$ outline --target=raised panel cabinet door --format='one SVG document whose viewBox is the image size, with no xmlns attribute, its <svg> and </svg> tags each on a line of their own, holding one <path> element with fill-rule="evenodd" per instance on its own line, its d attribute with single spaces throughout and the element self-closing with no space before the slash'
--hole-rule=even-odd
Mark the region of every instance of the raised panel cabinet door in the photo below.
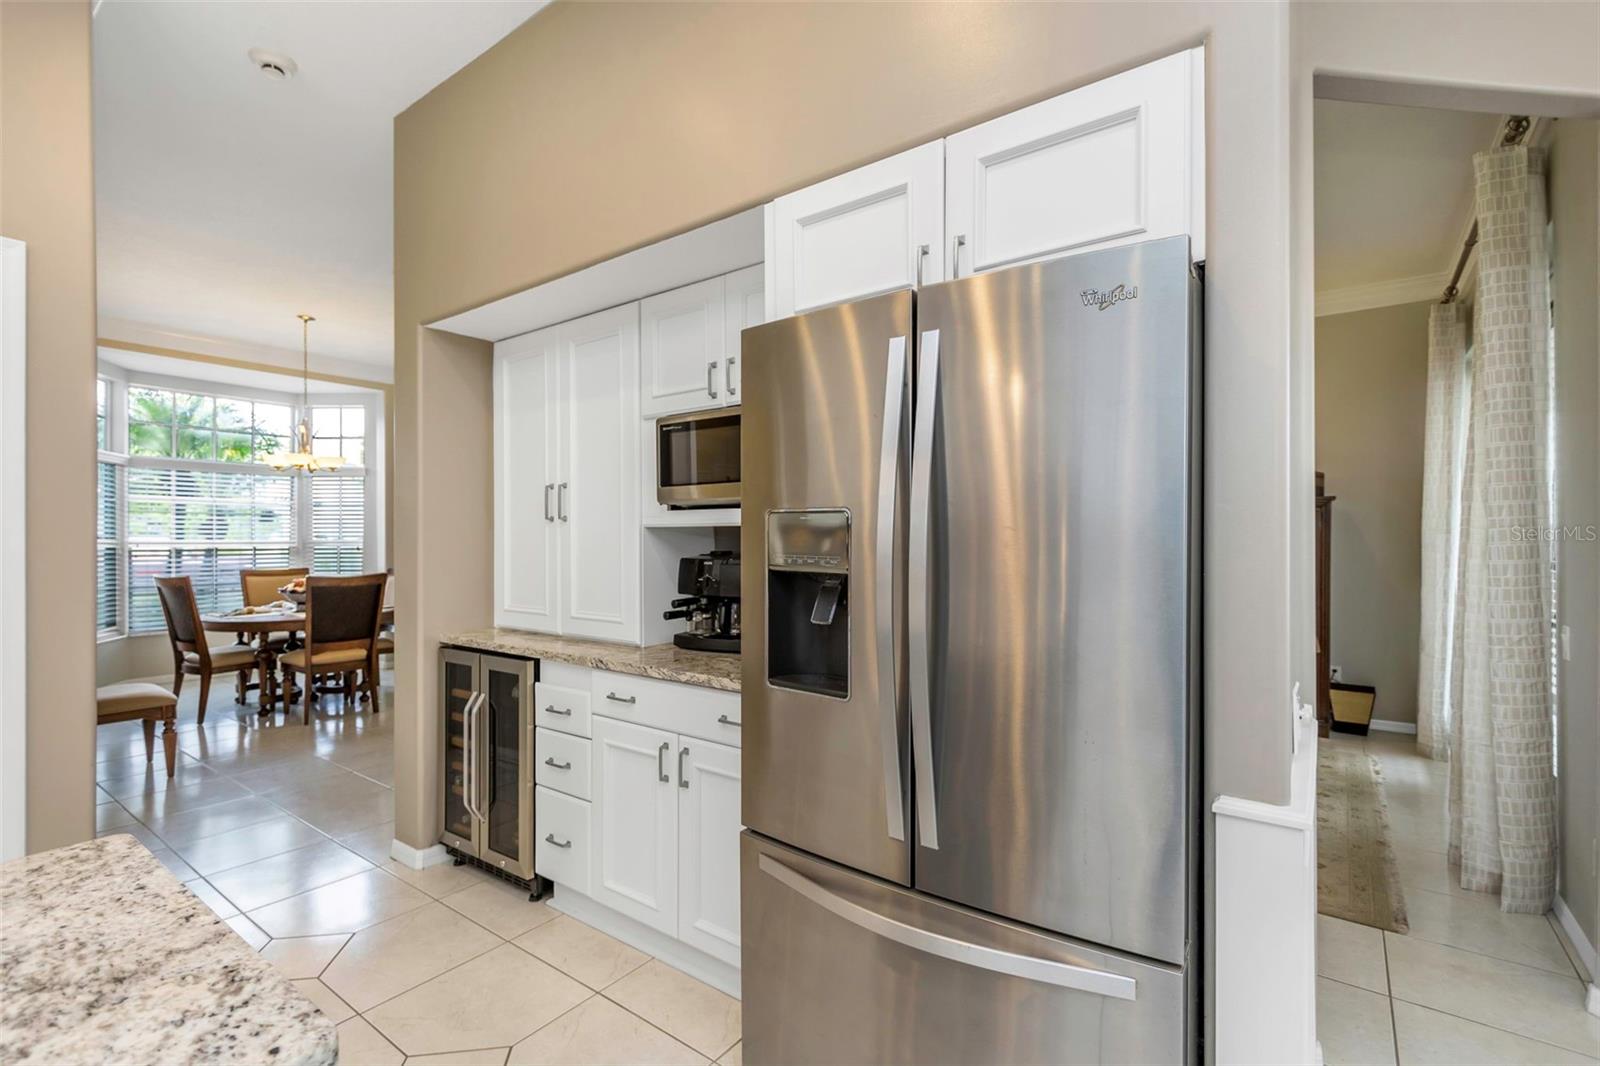
<svg viewBox="0 0 1600 1066">
<path fill-rule="evenodd" d="M 735 966 L 740 966 L 740 750 L 720 744 L 680 735 L 678 754 L 679 813 L 679 939 Z"/>
<path fill-rule="evenodd" d="M 561 633 L 635 643 L 639 635 L 639 564 L 641 541 L 639 477 L 639 305 L 634 303 L 576 320 L 562 327 L 561 476 L 557 490 L 558 524 L 561 530 Z"/>
<path fill-rule="evenodd" d="M 493 449 L 494 507 L 494 608 L 496 625 L 559 632 L 558 529 L 557 507 L 558 407 L 561 401 L 559 334 L 552 328 L 496 343 L 493 368 L 494 445 Z"/>
<path fill-rule="evenodd" d="M 641 300 L 640 304 L 640 412 L 646 418 L 722 405 L 726 395 L 724 355 L 724 280 L 720 276 Z"/>
<path fill-rule="evenodd" d="M 725 275 L 724 308 L 726 338 L 724 349 L 724 400 L 729 405 L 736 405 L 742 402 L 742 381 L 741 334 L 744 329 L 767 322 L 765 293 L 764 266 L 760 264 Z"/>
<path fill-rule="evenodd" d="M 772 270 L 776 291 L 772 306 L 775 319 L 828 305 L 945 279 L 943 236 L 944 186 L 944 145 L 938 141 L 895 155 L 779 198 L 773 203 L 771 248 L 777 262 Z"/>
<path fill-rule="evenodd" d="M 946 238 L 950 245 L 952 278 L 1084 250 L 1193 233 L 1197 257 L 1204 210 L 1198 167 L 1203 138 L 1194 101 L 1202 50 L 1194 49 L 1161 59 L 952 135 L 946 141 Z"/>
<path fill-rule="evenodd" d="M 592 767 L 593 789 L 592 826 L 594 837 L 589 888 L 594 899 L 674 937 L 678 926 L 677 885 L 679 790 L 674 776 L 677 735 L 598 716 L 593 717 Z"/>
</svg>

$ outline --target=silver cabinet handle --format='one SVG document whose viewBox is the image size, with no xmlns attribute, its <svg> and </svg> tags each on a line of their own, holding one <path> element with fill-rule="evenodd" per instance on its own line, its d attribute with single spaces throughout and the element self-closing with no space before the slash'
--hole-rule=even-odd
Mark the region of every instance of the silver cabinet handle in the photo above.
<svg viewBox="0 0 1600 1066">
<path fill-rule="evenodd" d="M 959 277 L 960 257 L 960 253 L 966 242 L 966 235 L 956 235 L 953 242 L 951 269 L 951 277 L 954 279 Z"/>
<path fill-rule="evenodd" d="M 876 539 L 876 579 L 875 588 L 880 727 L 888 835 L 894 840 L 904 840 L 904 792 L 901 777 L 897 659 L 895 652 L 894 566 L 901 457 L 905 447 L 904 396 L 906 389 L 906 337 L 900 336 L 889 340 L 880 455 Z"/>
<path fill-rule="evenodd" d="M 487 698 L 482 692 L 473 692 L 464 713 L 464 728 L 467 757 L 468 778 L 463 791 L 463 803 L 476 820 L 483 821 L 485 816 L 476 803 L 476 795 L 479 789 L 478 777 L 479 761 L 478 744 L 480 736 L 478 713 Z"/>
<path fill-rule="evenodd" d="M 737 356 L 728 356 L 724 362 L 724 383 L 727 393 L 731 397 L 736 393 L 736 387 L 733 380 L 733 370 L 737 360 Z"/>
<path fill-rule="evenodd" d="M 608 691 L 606 698 L 611 701 L 624 704 L 637 704 L 637 696 L 629 696 L 625 697 L 617 695 L 614 691 Z"/>
<path fill-rule="evenodd" d="M 909 551 L 908 630 L 913 755 L 919 839 L 922 847 L 938 850 L 937 813 L 931 733 L 929 659 L 928 651 L 930 618 L 928 561 L 930 552 L 932 446 L 938 397 L 939 367 L 939 330 L 923 332 L 919 354 L 920 371 L 915 411 L 915 428 L 912 456 Z"/>
<path fill-rule="evenodd" d="M 685 760 L 689 753 L 689 748 L 685 746 L 680 749 L 678 760 L 678 767 L 679 787 L 682 789 L 689 789 L 689 784 L 685 773 L 684 766 Z"/>
<path fill-rule="evenodd" d="M 738 728 L 741 728 L 741 722 L 730 719 L 726 714 L 718 716 L 718 723 Z"/>
<path fill-rule="evenodd" d="M 950 937 L 883 915 L 842 897 L 764 853 L 758 856 L 758 869 L 816 905 L 842 919 L 880 937 L 921 952 L 972 967 L 1042 983 L 1128 1001 L 1136 1000 L 1137 980 L 1123 975 L 1008 951 Z"/>
<path fill-rule="evenodd" d="M 573 712 L 570 708 L 559 708 L 552 704 L 544 708 L 545 713 L 560 716 L 571 716 Z"/>
<path fill-rule="evenodd" d="M 552 510 L 551 497 L 556 486 L 552 483 L 547 483 L 544 487 L 544 519 L 548 522 L 553 522 L 555 518 Z"/>
<path fill-rule="evenodd" d="M 564 522 L 568 521 L 567 505 L 568 483 L 564 482 L 558 485 L 557 490 L 557 515 L 560 521 Z"/>
<path fill-rule="evenodd" d="M 555 769 L 564 771 L 572 769 L 572 764 L 570 761 L 562 762 L 555 761 L 553 757 L 547 757 L 544 764 Z"/>
<path fill-rule="evenodd" d="M 568 849 L 572 847 L 572 841 L 569 839 L 565 841 L 558 840 L 552 832 L 544 838 L 546 842 L 558 848 Z"/>
<path fill-rule="evenodd" d="M 664 767 L 664 760 L 667 752 L 670 746 L 669 742 L 663 742 L 658 749 L 658 777 L 660 782 L 665 783 L 671 781 Z"/>
<path fill-rule="evenodd" d="M 916 254 L 915 285 L 919 288 L 923 285 L 924 271 L 924 264 L 930 252 L 930 244 L 923 243 L 918 246 Z"/>
<path fill-rule="evenodd" d="M 718 393 L 715 382 L 715 373 L 718 362 L 714 360 L 707 363 L 706 390 L 710 398 L 718 398 Z"/>
</svg>

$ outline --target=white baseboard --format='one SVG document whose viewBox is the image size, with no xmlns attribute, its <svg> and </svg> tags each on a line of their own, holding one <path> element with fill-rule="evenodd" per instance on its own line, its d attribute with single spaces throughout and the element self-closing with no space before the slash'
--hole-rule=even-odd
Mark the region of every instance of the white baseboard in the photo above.
<svg viewBox="0 0 1600 1066">
<path fill-rule="evenodd" d="M 1562 930 L 1576 951 L 1588 974 L 1591 984 L 1589 990 L 1589 1008 L 1592 1013 L 1597 1013 L 1596 983 L 1600 983 L 1600 973 L 1597 973 L 1597 954 L 1595 946 L 1590 942 L 1578 922 L 1561 896 L 1557 895 L 1554 899 L 1552 909 Z"/>
<path fill-rule="evenodd" d="M 1415 735 L 1419 731 L 1416 723 L 1390 720 L 1372 719 L 1369 723 L 1369 729 L 1373 731 Z"/>
<path fill-rule="evenodd" d="M 396 838 L 392 841 L 390 853 L 391 858 L 410 868 L 418 870 L 448 862 L 451 857 L 443 844 L 435 844 L 427 848 L 417 849 Z"/>
<path fill-rule="evenodd" d="M 554 885 L 552 894 L 547 901 L 551 907 L 566 914 L 736 998 L 741 997 L 741 977 L 739 969 L 728 964 L 565 886 Z"/>
</svg>

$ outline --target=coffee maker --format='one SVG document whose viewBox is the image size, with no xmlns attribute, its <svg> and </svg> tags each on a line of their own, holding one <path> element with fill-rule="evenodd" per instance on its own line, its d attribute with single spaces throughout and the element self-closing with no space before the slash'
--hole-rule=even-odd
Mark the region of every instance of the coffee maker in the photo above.
<svg viewBox="0 0 1600 1066">
<path fill-rule="evenodd" d="M 680 598 L 671 601 L 671 609 L 662 614 L 665 619 L 687 619 L 689 629 L 673 636 L 675 646 L 691 650 L 736 653 L 740 652 L 740 560 L 736 551 L 718 550 L 701 555 L 682 558 L 679 563 L 677 589 Z"/>
</svg>

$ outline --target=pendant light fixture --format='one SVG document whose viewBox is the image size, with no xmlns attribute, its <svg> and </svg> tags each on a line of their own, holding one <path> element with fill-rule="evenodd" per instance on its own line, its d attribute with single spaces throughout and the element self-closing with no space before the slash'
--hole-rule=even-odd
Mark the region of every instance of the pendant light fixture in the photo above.
<svg viewBox="0 0 1600 1066">
<path fill-rule="evenodd" d="M 288 453 L 275 453 L 266 458 L 266 463 L 275 469 L 305 471 L 309 473 L 335 469 L 343 465 L 345 461 L 342 456 L 316 456 L 312 454 L 312 440 L 309 401 L 308 335 L 309 323 L 315 320 L 313 316 L 302 313 L 297 316 L 302 321 L 303 373 L 302 417 L 295 429 L 295 451 Z"/>
</svg>

